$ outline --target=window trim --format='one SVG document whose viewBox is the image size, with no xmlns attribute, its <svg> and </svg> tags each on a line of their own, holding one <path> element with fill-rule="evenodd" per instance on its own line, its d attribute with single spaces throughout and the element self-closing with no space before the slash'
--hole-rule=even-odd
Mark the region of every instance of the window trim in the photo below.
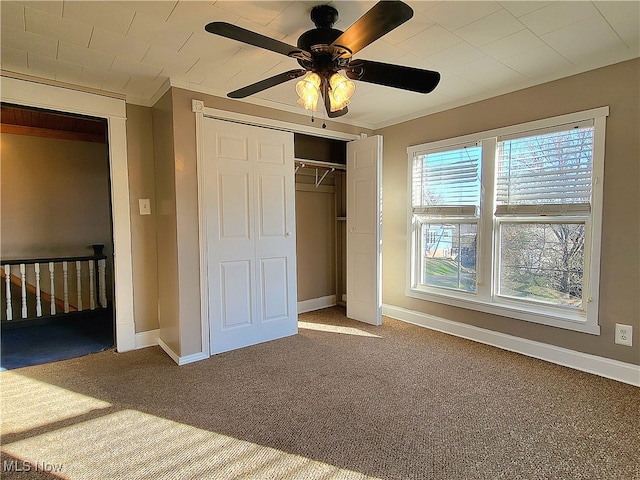
<svg viewBox="0 0 640 480">
<path fill-rule="evenodd" d="M 559 328 L 597 335 L 601 334 L 598 320 L 600 263 L 602 223 L 604 158 L 606 127 L 606 118 L 609 114 L 609 106 L 597 108 L 499 128 L 467 135 L 407 147 L 408 164 L 407 181 L 408 188 L 407 201 L 407 246 L 406 263 L 407 269 L 405 295 L 410 297 Z M 541 303 L 498 296 L 494 291 L 494 274 L 498 259 L 495 253 L 497 248 L 497 232 L 494 217 L 494 185 L 497 139 L 551 129 L 586 121 L 593 121 L 594 133 L 594 144 L 592 174 L 592 197 L 591 214 L 586 223 L 589 238 L 585 247 L 585 270 L 583 280 L 585 310 L 579 310 L 561 306 L 548 306 Z M 412 203 L 412 168 L 414 156 L 458 147 L 470 144 L 483 144 L 480 213 L 478 221 L 478 243 L 476 249 L 478 261 L 476 268 L 477 287 L 475 294 L 418 285 L 416 249 L 417 234 Z M 486 181 L 487 176 L 493 180 Z"/>
</svg>

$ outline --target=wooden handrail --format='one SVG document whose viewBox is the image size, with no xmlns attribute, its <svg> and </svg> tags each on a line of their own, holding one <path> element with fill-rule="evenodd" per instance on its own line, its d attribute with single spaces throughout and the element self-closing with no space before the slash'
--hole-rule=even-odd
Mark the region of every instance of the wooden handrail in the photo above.
<svg viewBox="0 0 640 480">
<path fill-rule="evenodd" d="M 10 258 L 8 259 L 4 259 L 0 258 L 0 265 L 10 265 L 44 263 L 48 263 L 50 262 L 57 263 L 65 261 L 70 262 L 78 261 L 101 260 L 108 258 L 102 251 L 105 245 L 91 245 L 94 250 L 94 255 L 61 257 L 45 257 L 41 258 L 17 259 Z"/>
<path fill-rule="evenodd" d="M 64 261 L 71 262 L 79 261 L 100 260 L 108 258 L 106 255 L 91 255 L 89 256 L 59 257 L 28 259 L 0 259 L 0 265 L 10 265 L 44 263 L 50 263 L 48 262 L 59 263 Z"/>
</svg>

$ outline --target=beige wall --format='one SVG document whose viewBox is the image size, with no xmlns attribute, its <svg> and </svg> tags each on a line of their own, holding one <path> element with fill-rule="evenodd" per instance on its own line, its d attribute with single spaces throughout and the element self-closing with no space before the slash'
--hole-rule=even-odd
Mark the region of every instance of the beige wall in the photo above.
<svg viewBox="0 0 640 480">
<path fill-rule="evenodd" d="M 591 354 L 640 365 L 640 146 L 640 60 L 636 59 L 421 118 L 375 132 L 384 136 L 384 196 L 383 297 L 384 303 L 430 314 L 447 319 Z M 598 336 L 570 331 L 405 297 L 407 232 L 407 146 L 414 145 L 593 108 L 609 105 L 611 111 L 607 121 L 604 185 L 604 201 L 599 320 L 602 333 Z M 633 348 L 614 344 L 615 322 L 634 326 Z"/>
<path fill-rule="evenodd" d="M 159 335 L 160 339 L 177 354 L 181 356 L 181 348 L 179 330 L 179 287 L 177 279 L 178 265 L 176 206 L 175 175 L 176 163 L 174 159 L 172 107 L 171 91 L 169 91 L 152 108 L 153 139 L 154 147 L 155 209 L 158 283 L 157 287 L 158 295 L 158 311 Z"/>
<path fill-rule="evenodd" d="M 108 153 L 106 144 L 7 134 L 1 134 L 0 167 L 1 189 L 0 210 L 1 239 L 0 246 L 2 258 L 22 258 L 88 255 L 92 254 L 91 244 L 104 244 L 107 255 L 112 253 Z"/>
<path fill-rule="evenodd" d="M 329 174 L 317 189 L 315 185 L 314 169 L 299 169 L 296 175 L 296 193 L 295 197 L 296 223 L 297 267 L 297 294 L 299 302 L 336 294 L 336 234 L 335 229 L 336 221 L 335 190 L 333 174 Z"/>
<path fill-rule="evenodd" d="M 156 209 L 152 113 L 151 108 L 132 105 L 126 105 L 127 123 L 127 150 L 131 223 L 131 241 L 133 269 L 133 289 L 135 324 L 136 333 L 158 329 L 158 289 Z M 151 204 L 151 215 L 140 215 L 138 199 L 149 199 Z"/>
</svg>

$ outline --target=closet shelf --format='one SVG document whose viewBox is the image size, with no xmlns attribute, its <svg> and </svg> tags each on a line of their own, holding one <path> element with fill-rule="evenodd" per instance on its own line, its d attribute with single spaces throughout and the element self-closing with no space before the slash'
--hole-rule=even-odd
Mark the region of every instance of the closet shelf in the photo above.
<svg viewBox="0 0 640 480">
<path fill-rule="evenodd" d="M 346 165 L 337 163 L 313 160 L 301 159 L 295 158 L 294 162 L 296 166 L 316 167 L 329 168 L 333 168 L 337 170 L 346 170 Z"/>
</svg>

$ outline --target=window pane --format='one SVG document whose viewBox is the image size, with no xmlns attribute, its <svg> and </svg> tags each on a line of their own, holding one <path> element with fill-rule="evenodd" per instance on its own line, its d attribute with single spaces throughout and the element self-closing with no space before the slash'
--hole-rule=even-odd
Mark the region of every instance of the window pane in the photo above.
<svg viewBox="0 0 640 480">
<path fill-rule="evenodd" d="M 582 302 L 584 258 L 585 224 L 581 223 L 511 223 L 502 222 L 500 229 L 500 260 L 499 295 L 523 298 L 558 305 L 580 307 Z"/>
<path fill-rule="evenodd" d="M 589 204 L 591 197 L 593 142 L 593 126 L 549 133 L 499 142 L 498 147 L 496 198 L 497 205 L 508 205 Z"/>
<path fill-rule="evenodd" d="M 476 252 L 477 224 L 442 224 L 426 223 L 421 225 L 421 257 L 422 285 L 455 289 L 470 292 L 476 292 Z"/>
<path fill-rule="evenodd" d="M 482 150 L 480 146 L 476 146 L 418 156 L 414 158 L 412 175 L 413 193 L 413 207 L 430 206 L 479 206 L 480 200 L 480 164 Z"/>
</svg>

